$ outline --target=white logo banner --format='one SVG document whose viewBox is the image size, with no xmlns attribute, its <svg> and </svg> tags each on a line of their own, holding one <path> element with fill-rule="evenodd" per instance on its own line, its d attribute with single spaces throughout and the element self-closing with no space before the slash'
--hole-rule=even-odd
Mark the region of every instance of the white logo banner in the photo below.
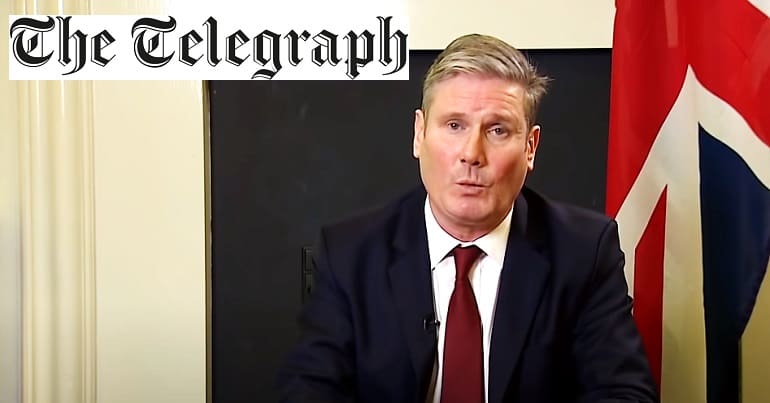
<svg viewBox="0 0 770 403">
<path fill-rule="evenodd" d="M 273 16 L 245 13 L 241 15 L 212 16 L 133 15 L 9 15 L 9 80 L 409 80 L 408 18 L 403 15 L 385 13 L 331 14 L 322 16 L 310 13 L 296 13 L 290 16 Z"/>
</svg>

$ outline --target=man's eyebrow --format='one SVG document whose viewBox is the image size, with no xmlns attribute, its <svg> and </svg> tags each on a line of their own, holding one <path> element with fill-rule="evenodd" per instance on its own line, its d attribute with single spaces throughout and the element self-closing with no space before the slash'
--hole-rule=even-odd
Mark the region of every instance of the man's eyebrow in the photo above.
<svg viewBox="0 0 770 403">
<path fill-rule="evenodd" d="M 514 125 L 518 127 L 522 121 L 522 119 L 514 113 L 501 114 L 499 113 L 493 113 L 486 121 L 494 123 L 509 123 Z"/>
<path fill-rule="evenodd" d="M 467 113 L 459 111 L 450 111 L 452 112 L 447 112 L 437 115 L 440 121 L 441 120 L 464 119 L 467 115 Z"/>
</svg>

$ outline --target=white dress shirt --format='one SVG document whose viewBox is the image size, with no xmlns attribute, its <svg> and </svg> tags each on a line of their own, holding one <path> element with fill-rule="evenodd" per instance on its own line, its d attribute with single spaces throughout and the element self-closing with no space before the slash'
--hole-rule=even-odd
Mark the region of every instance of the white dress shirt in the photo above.
<svg viewBox="0 0 770 403">
<path fill-rule="evenodd" d="M 491 232 L 472 242 L 462 242 L 449 235 L 436 221 L 429 202 L 426 197 L 425 208 L 425 215 L 428 245 L 431 267 L 436 319 L 439 323 L 438 330 L 438 372 L 433 397 L 433 403 L 440 403 L 442 379 L 444 342 L 446 328 L 445 324 L 451 296 L 454 290 L 455 274 L 454 258 L 448 255 L 458 244 L 463 246 L 476 245 L 484 252 L 472 267 L 469 275 L 479 311 L 482 325 L 485 401 L 488 401 L 489 354 L 493 322 L 499 282 L 506 250 L 511 220 L 511 210 L 503 221 Z"/>
</svg>

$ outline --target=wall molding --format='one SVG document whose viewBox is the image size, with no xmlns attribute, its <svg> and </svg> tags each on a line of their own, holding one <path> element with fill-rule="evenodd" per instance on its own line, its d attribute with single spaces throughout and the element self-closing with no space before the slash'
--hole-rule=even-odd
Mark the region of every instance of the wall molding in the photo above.
<svg viewBox="0 0 770 403">
<path fill-rule="evenodd" d="M 19 161 L 21 212 L 22 333 L 21 337 L 22 379 L 21 391 L 23 403 L 96 403 L 95 247 L 94 224 L 93 83 L 86 81 L 20 81 L 16 83 L 18 91 Z M 16 0 L 13 12 L 19 14 L 89 14 L 91 7 L 89 0 L 57 1 Z"/>
</svg>

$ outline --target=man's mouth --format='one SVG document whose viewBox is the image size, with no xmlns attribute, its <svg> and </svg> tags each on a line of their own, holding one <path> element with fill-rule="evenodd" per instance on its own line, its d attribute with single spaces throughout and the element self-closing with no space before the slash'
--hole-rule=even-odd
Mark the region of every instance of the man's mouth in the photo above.
<svg viewBox="0 0 770 403">
<path fill-rule="evenodd" d="M 474 187 L 487 187 L 483 184 L 478 182 L 470 181 L 458 181 L 457 183 L 458 185 Z"/>
</svg>

